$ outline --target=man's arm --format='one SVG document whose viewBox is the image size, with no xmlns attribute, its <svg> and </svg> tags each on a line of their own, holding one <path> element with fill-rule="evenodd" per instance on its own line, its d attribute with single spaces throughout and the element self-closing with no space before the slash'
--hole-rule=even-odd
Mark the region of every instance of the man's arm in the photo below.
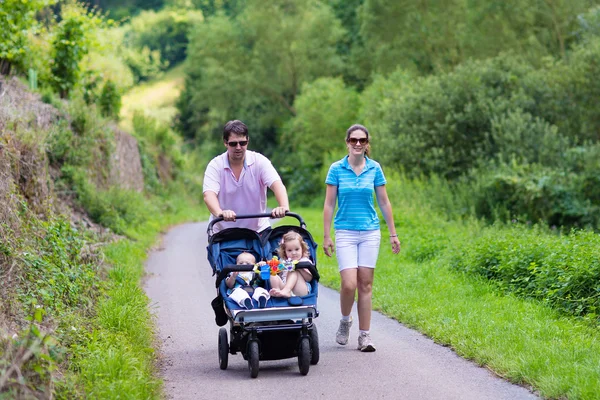
<svg viewBox="0 0 600 400">
<path fill-rule="evenodd" d="M 285 186 L 281 180 L 274 181 L 270 187 L 274 194 L 279 207 L 274 208 L 272 211 L 272 216 L 276 218 L 282 218 L 285 216 L 285 212 L 289 210 L 289 203 L 288 198 L 287 191 Z"/>
<path fill-rule="evenodd" d="M 204 194 L 204 201 L 211 214 L 216 217 L 222 216 L 225 221 L 235 221 L 236 213 L 232 210 L 222 210 L 216 193 L 211 191 L 205 191 Z"/>
<path fill-rule="evenodd" d="M 218 198 L 216 193 L 212 191 L 208 191 L 204 192 L 204 201 L 209 211 L 213 216 L 217 217 L 221 215 L 223 211 L 220 206 Z"/>
</svg>

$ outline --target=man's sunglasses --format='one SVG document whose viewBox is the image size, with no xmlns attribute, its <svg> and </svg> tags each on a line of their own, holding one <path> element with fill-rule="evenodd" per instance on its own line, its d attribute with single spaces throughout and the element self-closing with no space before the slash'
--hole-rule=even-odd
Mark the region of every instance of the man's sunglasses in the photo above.
<svg viewBox="0 0 600 400">
<path fill-rule="evenodd" d="M 248 144 L 248 140 L 245 140 L 241 141 L 232 141 L 228 142 L 228 144 L 229 146 L 234 148 L 237 147 L 238 144 L 242 147 L 246 146 Z"/>
<path fill-rule="evenodd" d="M 355 144 L 359 143 L 362 145 L 366 144 L 369 142 L 368 138 L 350 138 L 346 141 L 352 145 L 357 145 Z"/>
</svg>

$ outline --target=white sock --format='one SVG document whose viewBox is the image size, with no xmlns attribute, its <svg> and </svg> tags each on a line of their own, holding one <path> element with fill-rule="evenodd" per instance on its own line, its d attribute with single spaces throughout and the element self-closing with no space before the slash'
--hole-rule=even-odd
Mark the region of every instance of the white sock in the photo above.
<svg viewBox="0 0 600 400">
<path fill-rule="evenodd" d="M 349 315 L 347 316 L 342 316 L 342 321 L 343 321 L 347 322 L 351 320 L 351 316 Z"/>
<path fill-rule="evenodd" d="M 371 332 L 368 330 L 359 330 L 359 334 L 364 334 L 362 333 L 368 334 Z"/>
</svg>

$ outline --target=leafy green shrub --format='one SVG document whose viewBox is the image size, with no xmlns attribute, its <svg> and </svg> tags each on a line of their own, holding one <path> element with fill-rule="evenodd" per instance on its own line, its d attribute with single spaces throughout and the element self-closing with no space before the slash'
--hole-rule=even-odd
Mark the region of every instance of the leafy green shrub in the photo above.
<svg viewBox="0 0 600 400">
<path fill-rule="evenodd" d="M 98 102 L 101 112 L 103 116 L 118 119 L 122 103 L 121 102 L 121 95 L 118 90 L 115 84 L 111 80 L 107 80 L 104 84 Z"/>
<path fill-rule="evenodd" d="M 600 324 L 600 299 L 599 292 L 600 262 L 597 255 L 600 250 L 600 236 L 590 231 L 576 231 L 568 235 L 556 235 L 545 231 L 538 227 L 529 228 L 519 225 L 506 227 L 495 226 L 483 229 L 478 235 L 455 249 L 452 258 L 453 268 L 483 276 L 494 281 L 502 289 L 524 297 L 538 299 L 568 314 L 584 317 L 596 324 Z"/>
<path fill-rule="evenodd" d="M 38 24 L 35 15 L 38 11 L 49 5 L 56 3 L 56 0 L 31 0 L 27 1 L 17 0 L 3 0 L 0 4 L 0 74 L 8 74 L 13 65 L 23 71 L 26 57 L 29 50 L 29 44 L 28 31 L 36 29 Z"/>
<path fill-rule="evenodd" d="M 50 162 L 56 165 L 61 165 L 66 162 L 73 143 L 73 132 L 66 121 L 62 121 L 51 128 L 47 141 L 48 145 L 47 150 L 48 157 Z"/>
<path fill-rule="evenodd" d="M 566 147 L 599 141 L 600 120 L 594 102 L 600 95 L 600 84 L 596 78 L 600 73 L 600 37 L 573 50 L 568 61 L 555 62 L 550 59 L 544 67 L 537 70 L 518 57 L 507 55 L 488 60 L 462 64 L 450 73 L 414 79 L 400 71 L 386 78 L 378 78 L 363 94 L 362 120 L 370 127 L 374 135 L 378 135 L 389 145 L 377 152 L 384 164 L 397 166 L 413 176 L 435 174 L 452 179 L 462 176 L 482 162 L 516 159 L 521 161 L 554 166 Z"/>
<path fill-rule="evenodd" d="M 53 85 L 63 98 L 67 97 L 78 81 L 80 72 L 80 63 L 89 50 L 91 43 L 91 32 L 97 28 L 102 22 L 102 17 L 94 12 L 87 12 L 83 6 L 76 3 L 68 7 L 63 8 L 62 15 L 62 20 L 58 25 L 56 35 L 53 41 L 53 63 L 51 69 L 53 80 Z"/>
<path fill-rule="evenodd" d="M 183 155 L 181 151 L 181 140 L 169 127 L 153 118 L 145 115 L 141 112 L 135 111 L 133 119 L 134 134 L 138 140 L 145 182 L 149 189 L 156 193 L 160 191 L 163 185 L 176 178 L 181 171 L 185 163 Z"/>
<path fill-rule="evenodd" d="M 345 149 L 345 131 L 356 121 L 359 105 L 359 96 L 352 88 L 346 88 L 341 78 L 320 78 L 310 83 L 306 83 L 294 104 L 298 114 L 286 124 L 281 140 L 281 151 L 274 156 L 274 162 L 281 166 L 280 170 L 287 185 L 290 197 L 297 203 L 301 205 L 311 204 L 315 197 L 323 193 L 323 182 L 318 174 L 314 174 L 324 165 L 324 157 L 333 150 L 338 149 L 342 153 Z"/>
<path fill-rule="evenodd" d="M 131 27 L 125 38 L 130 47 L 140 49 L 147 48 L 153 51 L 158 51 L 163 61 L 171 65 L 177 64 L 185 59 L 188 42 L 188 34 L 194 25 L 203 21 L 202 13 L 197 11 L 185 10 L 166 9 L 161 11 L 143 11 L 131 20 Z"/>
<path fill-rule="evenodd" d="M 516 58 L 506 57 L 461 65 L 452 73 L 424 78 L 413 79 L 399 71 L 386 80 L 390 89 L 384 89 L 385 83 L 381 82 L 366 90 L 363 111 L 365 125 L 370 126 L 374 137 L 387 144 L 376 152 L 384 165 L 391 165 L 403 168 L 407 173 L 414 175 L 434 173 L 452 179 L 459 177 L 478 164 L 479 160 L 492 158 L 503 150 L 491 138 L 493 118 L 499 118 L 509 111 L 521 109 L 523 113 L 535 113 L 535 101 L 521 90 L 525 80 L 533 69 L 525 63 Z M 496 129 L 497 135 L 506 131 Z"/>
<path fill-rule="evenodd" d="M 97 270 L 98 266 L 86 261 L 84 250 L 87 244 L 82 234 L 73 229 L 68 221 L 62 220 L 52 220 L 43 224 L 45 236 L 40 240 L 38 251 L 25 253 L 23 261 L 27 269 L 26 277 L 30 284 L 26 289 L 21 292 L 21 301 L 25 304 L 41 304 L 47 310 L 54 314 L 59 313 L 76 306 L 85 309 L 91 307 L 94 299 L 98 294 Z"/>
<path fill-rule="evenodd" d="M 168 65 L 168 62 L 162 60 L 161 55 L 159 50 L 150 50 L 149 46 L 144 46 L 140 49 L 127 47 L 122 50 L 125 62 L 131 71 L 136 82 L 145 81 L 160 77 L 163 71 L 167 69 Z"/>
<path fill-rule="evenodd" d="M 151 212 L 149 205 L 140 192 L 128 191 L 113 187 L 106 191 L 99 191 L 89 181 L 84 170 L 67 165 L 62 168 L 63 177 L 75 191 L 77 201 L 87 212 L 92 220 L 111 229 L 118 234 L 125 234 L 128 228 L 137 226 L 147 220 Z"/>
</svg>

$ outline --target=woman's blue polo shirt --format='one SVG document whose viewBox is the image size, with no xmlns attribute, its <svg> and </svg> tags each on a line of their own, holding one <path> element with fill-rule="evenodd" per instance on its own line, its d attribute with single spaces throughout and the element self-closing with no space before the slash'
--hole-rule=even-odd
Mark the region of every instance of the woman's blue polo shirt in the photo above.
<svg viewBox="0 0 600 400">
<path fill-rule="evenodd" d="M 379 219 L 377 215 L 374 203 L 374 197 L 375 187 L 385 185 L 386 180 L 381 167 L 379 163 L 366 157 L 366 163 L 362 172 L 357 176 L 350 165 L 347 156 L 330 166 L 325 183 L 337 187 L 337 196 L 338 208 L 334 220 L 334 229 L 351 230 L 375 230 L 380 228 Z"/>
</svg>

